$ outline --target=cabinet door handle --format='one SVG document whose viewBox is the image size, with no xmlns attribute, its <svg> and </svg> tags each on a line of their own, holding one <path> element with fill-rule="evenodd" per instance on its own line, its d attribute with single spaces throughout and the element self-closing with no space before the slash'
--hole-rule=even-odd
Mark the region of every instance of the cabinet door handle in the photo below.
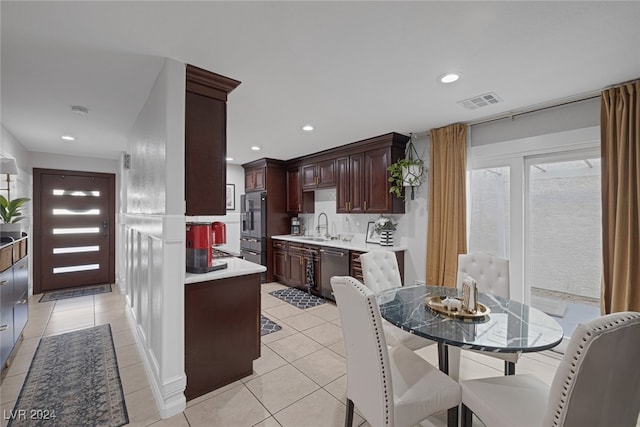
<svg viewBox="0 0 640 427">
<path fill-rule="evenodd" d="M 4 280 L 0 282 L 0 286 L 2 286 L 8 284 L 8 281 L 6 280 Z"/>
<path fill-rule="evenodd" d="M 1 325 L 0 328 L 0 332 L 6 331 L 8 328 L 8 324 L 4 324 L 6 325 Z"/>
<path fill-rule="evenodd" d="M 285 256 L 285 262 L 287 262 L 288 257 L 286 253 Z"/>
<path fill-rule="evenodd" d="M 367 202 L 365 199 L 364 204 L 364 210 L 366 213 L 367 209 Z"/>
<path fill-rule="evenodd" d="M 16 304 L 25 304 L 27 303 L 27 299 L 24 299 L 17 301 Z"/>
<path fill-rule="evenodd" d="M 298 211 L 299 211 L 303 210 L 301 208 L 301 204 L 299 204 L 298 207 Z"/>
</svg>

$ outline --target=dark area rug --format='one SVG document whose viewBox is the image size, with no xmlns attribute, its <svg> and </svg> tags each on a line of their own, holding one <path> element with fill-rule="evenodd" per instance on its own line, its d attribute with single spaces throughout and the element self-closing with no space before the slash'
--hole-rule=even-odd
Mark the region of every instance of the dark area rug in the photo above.
<svg viewBox="0 0 640 427">
<path fill-rule="evenodd" d="M 282 329 L 282 327 L 266 317 L 262 315 L 261 316 L 261 336 L 262 336 L 278 331 Z"/>
<path fill-rule="evenodd" d="M 111 292 L 112 289 L 110 284 L 103 284 L 99 285 L 94 285 L 56 291 L 45 293 L 38 302 L 47 302 L 51 301 L 85 296 Z"/>
<path fill-rule="evenodd" d="M 289 288 L 270 292 L 270 294 L 280 299 L 301 309 L 305 309 L 317 306 L 325 303 L 325 300 L 295 288 Z"/>
<path fill-rule="evenodd" d="M 23 386 L 13 410 L 5 412 L 5 416 L 10 419 L 8 427 L 39 426 L 102 426 L 117 427 L 128 423 L 128 416 L 118 369 L 110 325 L 102 325 L 95 327 L 49 337 L 42 338 L 33 359 Z"/>
</svg>

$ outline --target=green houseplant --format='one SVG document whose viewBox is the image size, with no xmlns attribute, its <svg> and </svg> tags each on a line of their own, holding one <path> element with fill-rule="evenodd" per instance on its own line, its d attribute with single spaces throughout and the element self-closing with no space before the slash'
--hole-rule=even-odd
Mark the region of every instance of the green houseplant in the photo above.
<svg viewBox="0 0 640 427">
<path fill-rule="evenodd" d="M 403 158 L 390 165 L 387 169 L 390 175 L 388 181 L 392 184 L 389 191 L 397 197 L 401 199 L 405 199 L 404 188 L 406 186 L 414 187 L 421 185 L 422 176 L 424 173 L 424 163 L 421 159 Z"/>
<path fill-rule="evenodd" d="M 425 172 L 424 161 L 420 159 L 413 143 L 414 135 L 410 133 L 410 139 L 406 147 L 404 158 L 399 159 L 394 163 L 390 165 L 387 169 L 390 174 L 388 180 L 391 184 L 389 192 L 392 193 L 401 200 L 405 200 L 404 187 L 411 187 L 411 199 L 414 200 L 414 188 L 421 185 Z"/>
<path fill-rule="evenodd" d="M 26 217 L 22 216 L 21 208 L 26 202 L 31 200 L 28 198 L 17 198 L 9 201 L 2 195 L 0 195 L 0 216 L 4 224 L 11 224 L 16 223 Z"/>
</svg>

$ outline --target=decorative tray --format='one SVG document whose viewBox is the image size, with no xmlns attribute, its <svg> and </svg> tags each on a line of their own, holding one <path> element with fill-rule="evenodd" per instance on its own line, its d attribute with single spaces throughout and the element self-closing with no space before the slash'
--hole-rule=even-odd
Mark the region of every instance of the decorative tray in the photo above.
<svg viewBox="0 0 640 427">
<path fill-rule="evenodd" d="M 490 309 L 482 303 L 477 302 L 476 305 L 477 308 L 475 313 L 454 309 L 450 310 L 444 305 L 443 305 L 441 296 L 434 296 L 426 298 L 426 305 L 433 311 L 450 317 L 463 319 L 464 320 L 482 320 L 490 313 Z M 454 299 L 461 300 L 458 298 L 451 298 Z"/>
</svg>

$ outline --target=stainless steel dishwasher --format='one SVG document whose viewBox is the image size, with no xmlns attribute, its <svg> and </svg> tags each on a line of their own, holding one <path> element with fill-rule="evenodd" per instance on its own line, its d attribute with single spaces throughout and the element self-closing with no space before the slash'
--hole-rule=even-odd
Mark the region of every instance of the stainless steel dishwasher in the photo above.
<svg viewBox="0 0 640 427">
<path fill-rule="evenodd" d="M 320 276 L 321 286 L 320 290 L 323 297 L 335 300 L 331 287 L 330 280 L 332 276 L 344 276 L 349 275 L 349 251 L 347 250 L 324 247 L 320 249 Z"/>
</svg>

